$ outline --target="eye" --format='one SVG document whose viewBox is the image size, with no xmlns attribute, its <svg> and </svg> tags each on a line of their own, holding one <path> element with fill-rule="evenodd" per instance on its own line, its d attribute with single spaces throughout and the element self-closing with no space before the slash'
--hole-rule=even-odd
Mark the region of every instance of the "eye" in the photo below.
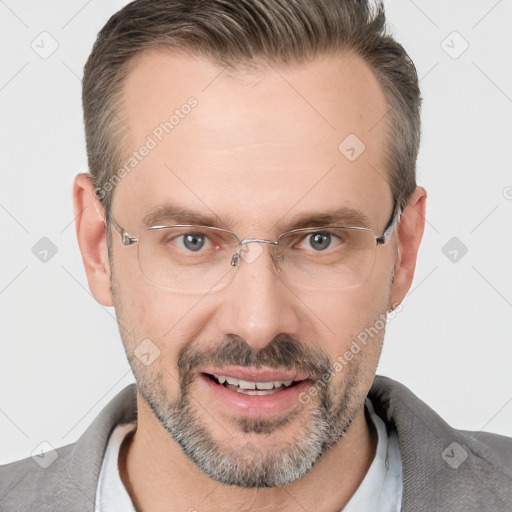
<svg viewBox="0 0 512 512">
<path fill-rule="evenodd" d="M 186 233 L 177 237 L 173 240 L 179 248 L 184 248 L 189 251 L 198 252 L 206 246 L 207 248 L 210 243 L 206 235 L 202 233 Z"/>
<path fill-rule="evenodd" d="M 342 241 L 340 237 L 329 231 L 320 231 L 308 234 L 299 244 L 299 248 L 308 250 L 312 249 L 318 252 L 324 251 L 327 249 L 335 247 L 339 245 Z"/>
<path fill-rule="evenodd" d="M 309 243 L 312 248 L 316 250 L 325 250 L 330 246 L 331 242 L 331 234 L 327 232 L 320 232 L 311 234 L 308 238 Z"/>
</svg>

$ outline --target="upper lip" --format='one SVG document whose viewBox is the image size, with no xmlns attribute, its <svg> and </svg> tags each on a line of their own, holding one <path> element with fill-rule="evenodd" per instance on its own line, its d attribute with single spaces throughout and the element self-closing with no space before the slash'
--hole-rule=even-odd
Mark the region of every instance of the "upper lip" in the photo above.
<svg viewBox="0 0 512 512">
<path fill-rule="evenodd" d="M 308 374 L 295 371 L 270 369 L 254 369 L 242 367 L 231 367 L 213 368 L 214 367 L 202 369 L 202 372 L 212 375 L 221 375 L 235 378 L 235 379 L 253 382 L 288 381 L 286 380 L 298 381 L 305 380 L 309 378 Z"/>
</svg>

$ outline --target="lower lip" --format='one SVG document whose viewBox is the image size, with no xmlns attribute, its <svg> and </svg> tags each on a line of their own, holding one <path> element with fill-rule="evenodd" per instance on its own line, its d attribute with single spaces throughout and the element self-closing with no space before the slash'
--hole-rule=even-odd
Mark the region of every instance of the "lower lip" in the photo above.
<svg viewBox="0 0 512 512">
<path fill-rule="evenodd" d="M 243 414 L 248 417 L 254 416 L 263 417 L 268 417 L 288 412 L 299 404 L 299 395 L 311 386 L 311 382 L 306 380 L 277 392 L 266 395 L 249 395 L 229 389 L 201 373 L 198 380 L 202 382 L 210 391 L 216 400 L 220 402 L 224 408 L 236 414 Z"/>
</svg>

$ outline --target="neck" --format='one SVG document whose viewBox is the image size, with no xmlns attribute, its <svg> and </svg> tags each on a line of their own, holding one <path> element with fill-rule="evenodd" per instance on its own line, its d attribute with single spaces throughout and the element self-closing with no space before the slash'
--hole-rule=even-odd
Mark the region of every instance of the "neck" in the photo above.
<svg viewBox="0 0 512 512">
<path fill-rule="evenodd" d="M 137 397 L 138 413 L 138 425 L 134 435 L 126 438 L 121 447 L 119 457 L 119 468 L 122 481 L 138 511 L 145 512 L 184 510 L 207 512 L 222 512 L 230 510 L 272 511 L 287 512 L 301 508 L 306 510 L 329 511 L 342 509 L 355 492 L 364 478 L 374 458 L 377 444 L 377 434 L 373 426 L 368 424 L 362 406 L 342 438 L 323 454 L 310 471 L 300 479 L 285 486 L 276 488 L 246 489 L 224 485 L 209 478 L 188 459 L 176 443 L 160 424 L 138 393 Z"/>
</svg>

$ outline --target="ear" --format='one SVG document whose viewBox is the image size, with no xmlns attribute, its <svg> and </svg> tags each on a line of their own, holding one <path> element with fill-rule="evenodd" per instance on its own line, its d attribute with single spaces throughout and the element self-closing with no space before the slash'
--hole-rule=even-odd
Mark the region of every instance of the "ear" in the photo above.
<svg viewBox="0 0 512 512">
<path fill-rule="evenodd" d="M 106 231 L 104 223 L 105 212 L 103 206 L 96 196 L 94 190 L 94 184 L 90 175 L 86 173 L 76 175 L 73 186 L 73 203 L 78 244 L 81 252 L 90 290 L 97 301 L 105 306 L 113 306 L 113 302 L 110 284 L 110 269 L 106 236 Z"/>
<path fill-rule="evenodd" d="M 425 189 L 421 187 L 417 187 L 410 199 L 407 206 L 401 216 L 397 229 L 397 239 L 398 251 L 397 258 L 395 262 L 395 273 L 391 290 L 389 307 L 394 309 L 397 305 L 401 303 L 409 290 L 413 280 L 417 255 L 424 231 L 425 223 L 426 200 L 427 196 Z"/>
</svg>

